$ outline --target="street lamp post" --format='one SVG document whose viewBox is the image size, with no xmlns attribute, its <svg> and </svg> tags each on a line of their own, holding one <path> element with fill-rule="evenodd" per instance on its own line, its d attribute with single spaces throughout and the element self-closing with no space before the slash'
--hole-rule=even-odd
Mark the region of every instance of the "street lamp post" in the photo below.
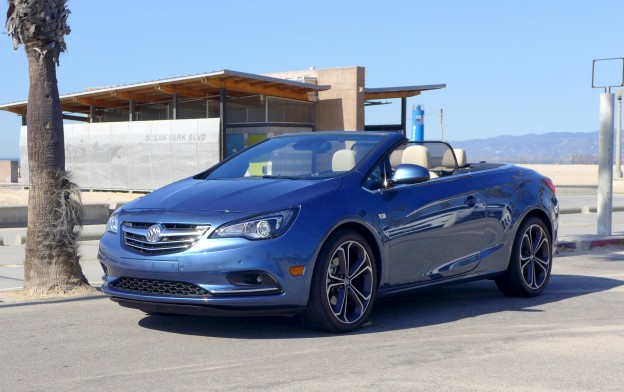
<svg viewBox="0 0 624 392">
<path fill-rule="evenodd" d="M 616 93 L 618 108 L 618 119 L 616 137 L 616 154 L 615 173 L 617 178 L 623 178 L 623 173 L 621 169 L 621 143 L 622 131 L 621 127 L 622 101 L 623 92 L 622 89 L 617 89 Z"/>
<path fill-rule="evenodd" d="M 597 220 L 597 235 L 611 235 L 612 223 L 612 202 L 613 180 L 614 175 L 613 162 L 614 155 L 613 152 L 614 145 L 613 141 L 614 119 L 614 96 L 611 92 L 611 87 L 624 87 L 624 57 L 619 58 L 595 59 L 592 64 L 592 88 L 600 88 L 605 92 L 600 94 L 599 160 L 598 181 Z M 606 61 L 610 62 L 617 61 L 622 64 L 622 70 L 619 81 L 605 79 L 603 85 L 603 82 L 596 83 L 596 65 Z M 620 150 L 618 141 L 618 157 L 620 157 Z M 618 162 L 618 174 L 620 169 L 621 162 Z"/>
</svg>

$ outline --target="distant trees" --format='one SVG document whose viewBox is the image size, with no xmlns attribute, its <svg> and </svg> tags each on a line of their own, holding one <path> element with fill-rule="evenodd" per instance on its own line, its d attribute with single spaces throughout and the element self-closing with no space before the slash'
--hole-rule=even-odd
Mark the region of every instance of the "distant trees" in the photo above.
<svg viewBox="0 0 624 392">
<path fill-rule="evenodd" d="M 71 180 L 65 168 L 63 121 L 56 76 L 56 67 L 59 63 L 59 55 L 66 49 L 64 36 L 71 32 L 66 22 L 70 12 L 66 6 L 66 0 L 8 0 L 6 28 L 13 41 L 14 50 L 18 48 L 20 44 L 24 46 L 28 62 L 30 83 L 27 110 L 27 137 L 30 180 L 29 189 L 28 225 L 25 262 L 24 293 L 33 296 L 88 290 L 89 286 L 79 264 L 78 239 L 81 226 L 82 206 L 79 189 Z"/>
</svg>

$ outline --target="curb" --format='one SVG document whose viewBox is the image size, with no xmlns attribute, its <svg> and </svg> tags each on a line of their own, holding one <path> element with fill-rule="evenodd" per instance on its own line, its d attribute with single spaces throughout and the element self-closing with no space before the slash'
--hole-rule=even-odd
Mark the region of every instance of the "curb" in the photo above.
<svg viewBox="0 0 624 392">
<path fill-rule="evenodd" d="M 591 238 L 583 238 L 566 240 L 558 241 L 557 248 L 569 249 L 586 250 L 590 250 L 594 248 L 599 247 L 613 245 L 624 245 L 624 236 L 612 236 L 614 237 Z"/>
<path fill-rule="evenodd" d="M 593 213 L 597 213 L 597 207 L 584 206 L 582 207 L 575 207 L 561 208 L 559 211 L 560 214 L 577 214 L 584 213 L 582 214 Z M 613 212 L 619 212 L 624 211 L 624 206 L 615 206 L 611 208 Z"/>
<path fill-rule="evenodd" d="M 91 225 L 106 224 L 110 215 L 118 208 L 126 203 L 83 203 L 83 212 L 82 219 L 83 225 Z M 14 206 L 0 206 L 0 228 L 18 228 L 27 227 L 28 221 L 28 205 L 16 205 Z"/>
</svg>

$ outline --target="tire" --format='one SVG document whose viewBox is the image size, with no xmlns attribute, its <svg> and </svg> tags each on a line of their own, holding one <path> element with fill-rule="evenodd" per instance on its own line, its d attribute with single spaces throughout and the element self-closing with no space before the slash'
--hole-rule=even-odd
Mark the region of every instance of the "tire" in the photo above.
<svg viewBox="0 0 624 392">
<path fill-rule="evenodd" d="M 327 332 L 341 333 L 353 331 L 361 326 L 367 319 L 372 309 L 376 295 L 377 287 L 377 276 L 374 255 L 366 240 L 358 233 L 350 231 L 339 231 L 330 237 L 320 251 L 313 274 L 308 304 L 301 316 L 302 321 L 308 326 L 314 329 Z"/>
<path fill-rule="evenodd" d="M 500 291 L 507 296 L 518 297 L 533 297 L 541 294 L 549 280 L 552 267 L 552 242 L 546 226 L 542 220 L 535 217 L 531 217 L 523 222 L 516 234 L 508 268 L 504 275 L 496 279 L 496 283 Z"/>
</svg>

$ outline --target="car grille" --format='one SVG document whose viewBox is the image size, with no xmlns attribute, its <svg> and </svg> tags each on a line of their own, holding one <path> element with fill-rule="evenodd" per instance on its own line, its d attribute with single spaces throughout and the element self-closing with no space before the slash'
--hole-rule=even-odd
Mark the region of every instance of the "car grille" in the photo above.
<svg viewBox="0 0 624 392">
<path fill-rule="evenodd" d="M 121 289 L 127 291 L 145 294 L 165 295 L 188 296 L 205 296 L 210 295 L 208 291 L 200 287 L 187 282 L 169 281 L 154 280 L 134 278 L 122 277 L 110 285 L 115 288 Z"/>
<path fill-rule="evenodd" d="M 122 229 L 124 244 L 132 250 L 138 253 L 151 255 L 177 253 L 189 249 L 203 236 L 210 227 L 210 225 L 177 224 L 165 223 L 158 224 L 152 223 L 123 222 Z M 149 237 L 150 228 L 157 227 L 161 234 Z"/>
</svg>

